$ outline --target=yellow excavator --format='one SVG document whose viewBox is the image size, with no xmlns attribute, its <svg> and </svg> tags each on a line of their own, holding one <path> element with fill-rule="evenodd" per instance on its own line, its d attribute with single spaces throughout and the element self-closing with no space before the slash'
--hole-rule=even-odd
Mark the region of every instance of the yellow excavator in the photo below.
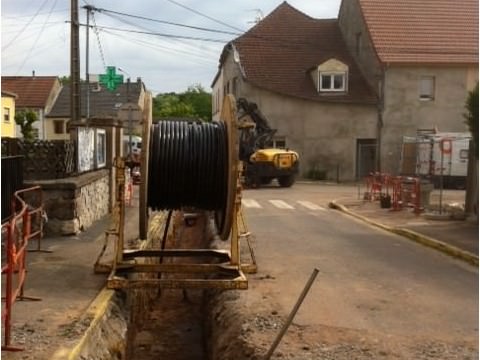
<svg viewBox="0 0 480 360">
<path fill-rule="evenodd" d="M 243 177 L 245 186 L 254 188 L 269 184 L 273 179 L 277 179 L 278 183 L 281 187 L 288 187 L 292 186 L 299 171 L 299 156 L 297 152 L 288 149 L 272 148 L 266 147 L 272 140 L 276 130 L 270 127 L 266 118 L 260 111 L 255 103 L 247 101 L 244 97 L 237 100 L 238 117 L 240 124 L 240 147 L 239 158 L 243 161 L 244 165 Z"/>
</svg>

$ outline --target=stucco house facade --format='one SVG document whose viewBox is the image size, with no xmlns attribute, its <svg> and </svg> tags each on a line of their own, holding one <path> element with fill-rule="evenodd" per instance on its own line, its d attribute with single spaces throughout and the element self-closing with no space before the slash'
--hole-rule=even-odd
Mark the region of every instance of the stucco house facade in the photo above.
<svg viewBox="0 0 480 360">
<path fill-rule="evenodd" d="M 469 90 L 473 89 L 478 80 L 478 0 L 425 0 L 407 1 L 385 0 L 343 0 L 339 12 L 339 25 L 350 52 L 367 80 L 375 91 L 379 100 L 380 148 L 380 168 L 387 173 L 397 173 L 401 156 L 403 136 L 416 136 L 417 129 L 437 129 L 443 132 L 463 132 L 468 130 L 464 122 L 465 102 Z"/>
<path fill-rule="evenodd" d="M 375 148 L 377 133 L 377 98 L 348 51 L 336 19 L 313 19 L 284 2 L 251 29 L 225 46 L 220 58 L 219 70 L 212 84 L 212 109 L 214 119 L 219 117 L 224 94 L 232 93 L 237 99 L 243 97 L 256 103 L 268 120 L 271 127 L 277 130 L 273 145 L 292 149 L 300 153 L 300 172 L 302 177 L 313 171 L 323 171 L 328 179 L 349 180 L 361 177 L 374 170 Z"/>
<path fill-rule="evenodd" d="M 37 115 L 38 120 L 33 125 L 36 139 L 45 140 L 49 139 L 48 134 L 48 126 L 46 122 L 46 115 L 51 109 L 62 87 L 58 77 L 54 76 L 37 76 L 33 73 L 32 76 L 2 76 L 2 89 L 17 94 L 16 105 L 16 111 L 29 110 L 34 111 Z M 21 137 L 21 131 L 17 128 L 18 137 Z"/>
<path fill-rule="evenodd" d="M 337 19 L 314 19 L 300 12 L 285 2 L 247 32 L 227 45 L 220 56 L 219 70 L 212 84 L 212 110 L 214 119 L 218 118 L 223 96 L 228 93 L 256 102 L 273 127 L 278 129 L 278 143 L 299 151 L 301 158 L 301 174 L 305 175 L 311 168 L 326 170 L 328 179 L 350 180 L 359 179 L 374 170 L 395 174 L 400 172 L 403 136 L 416 136 L 418 129 L 436 129 L 443 132 L 467 132 L 463 116 L 466 97 L 478 80 L 478 0 L 417 0 L 407 1 L 385 0 L 342 0 Z"/>
<path fill-rule="evenodd" d="M 15 112 L 16 106 L 15 102 L 17 97 L 17 95 L 11 92 L 2 90 L 1 93 L 1 122 L 0 133 L 2 137 L 17 137 L 17 134 L 15 122 Z"/>
</svg>

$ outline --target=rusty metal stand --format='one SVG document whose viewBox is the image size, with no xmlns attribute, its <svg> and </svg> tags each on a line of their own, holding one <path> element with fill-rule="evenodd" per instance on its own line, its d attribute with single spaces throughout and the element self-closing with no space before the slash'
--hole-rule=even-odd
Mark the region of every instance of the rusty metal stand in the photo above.
<svg viewBox="0 0 480 360">
<path fill-rule="evenodd" d="M 250 272 L 257 269 L 249 238 L 249 233 L 245 230 L 239 234 L 239 217 L 242 221 L 243 229 L 247 229 L 240 209 L 241 199 L 241 191 L 238 168 L 237 124 L 236 117 L 235 99 L 230 95 L 224 104 L 222 115 L 228 129 L 228 149 L 229 153 L 228 166 L 227 202 L 225 206 L 226 224 L 219 232 L 221 239 L 230 239 L 230 250 L 196 249 L 164 249 L 160 248 L 124 250 L 125 186 L 125 163 L 122 159 L 116 161 L 117 171 L 116 184 L 117 198 L 114 214 L 114 228 L 106 233 L 105 244 L 95 264 L 95 271 L 101 272 L 110 271 L 106 286 L 111 289 L 173 288 L 181 289 L 196 288 L 248 289 L 248 282 L 243 271 Z M 142 155 L 142 165 L 140 189 L 140 232 L 142 239 L 148 240 L 146 228 L 148 224 L 145 217 L 148 213 L 146 206 L 146 193 L 148 177 L 148 152 L 144 151 Z M 246 238 L 254 264 L 242 265 L 240 258 L 240 238 Z M 105 252 L 110 236 L 114 237 L 114 260 L 109 264 L 103 264 L 99 261 Z M 198 263 L 166 263 L 143 261 L 147 259 L 159 259 L 161 258 L 193 258 L 202 260 Z M 195 275 L 183 278 L 165 278 L 157 276 L 162 273 Z M 148 140 L 150 131 L 148 122 L 144 121 L 144 136 Z M 144 278 L 134 275 L 143 273 L 158 274 L 154 277 Z"/>
<path fill-rule="evenodd" d="M 251 234 L 248 230 L 241 207 L 238 213 L 238 220 L 239 226 L 239 236 L 240 240 L 244 238 L 249 251 L 250 257 L 250 263 L 241 263 L 241 270 L 248 274 L 253 274 L 257 273 L 257 264 L 252 244 L 251 243 Z"/>
</svg>

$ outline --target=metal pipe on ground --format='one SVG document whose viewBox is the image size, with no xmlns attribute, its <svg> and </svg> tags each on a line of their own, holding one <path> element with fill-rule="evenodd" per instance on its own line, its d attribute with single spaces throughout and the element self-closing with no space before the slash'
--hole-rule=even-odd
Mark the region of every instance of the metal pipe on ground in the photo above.
<svg viewBox="0 0 480 360">
<path fill-rule="evenodd" d="M 319 271 L 319 270 L 315 268 L 312 273 L 304 288 L 292 310 L 289 315 L 285 323 L 276 338 L 266 355 L 265 354 L 264 360 L 269 360 L 273 354 L 275 350 L 291 324 L 295 316 L 304 300 L 310 289 Z"/>
</svg>

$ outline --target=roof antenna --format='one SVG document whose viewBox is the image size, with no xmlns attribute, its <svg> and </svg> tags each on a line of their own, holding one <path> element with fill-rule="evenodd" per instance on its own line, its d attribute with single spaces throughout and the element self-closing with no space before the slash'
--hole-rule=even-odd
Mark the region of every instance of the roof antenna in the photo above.
<svg viewBox="0 0 480 360">
<path fill-rule="evenodd" d="M 252 21 L 248 21 L 248 23 L 251 23 L 258 24 L 262 19 L 263 21 L 264 15 L 261 9 L 257 8 L 253 9 L 251 9 L 247 11 L 252 11 L 256 12 L 256 15 L 254 20 Z"/>
</svg>

